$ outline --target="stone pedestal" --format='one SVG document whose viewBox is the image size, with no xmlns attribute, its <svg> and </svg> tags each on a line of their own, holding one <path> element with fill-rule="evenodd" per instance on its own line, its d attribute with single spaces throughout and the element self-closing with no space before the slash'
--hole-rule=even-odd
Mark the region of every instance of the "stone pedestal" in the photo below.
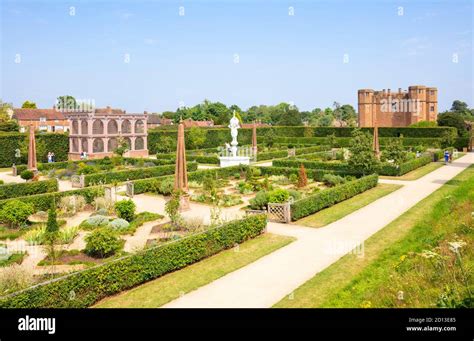
<svg viewBox="0 0 474 341">
<path fill-rule="evenodd" d="M 249 165 L 250 163 L 250 159 L 249 157 L 239 156 L 226 156 L 218 158 L 220 159 L 220 167 L 227 167 L 241 165 Z"/>
</svg>

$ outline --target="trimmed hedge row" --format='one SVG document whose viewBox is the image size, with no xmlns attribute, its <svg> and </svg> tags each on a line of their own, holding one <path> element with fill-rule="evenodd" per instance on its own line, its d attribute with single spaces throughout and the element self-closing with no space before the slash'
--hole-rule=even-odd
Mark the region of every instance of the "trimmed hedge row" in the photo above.
<svg viewBox="0 0 474 341">
<path fill-rule="evenodd" d="M 292 174 L 299 175 L 299 167 L 277 167 L 273 166 L 271 167 L 259 167 L 262 175 L 284 175 L 288 177 Z M 317 169 L 306 169 L 307 177 L 312 179 L 316 181 L 322 181 L 325 174 L 331 174 L 343 176 L 349 175 L 345 172 L 342 172 L 333 170 Z M 352 173 L 351 176 L 359 177 L 363 174 Z"/>
<path fill-rule="evenodd" d="M 334 162 L 312 161 L 303 160 L 285 159 L 278 160 L 274 160 L 272 164 L 276 167 L 288 167 L 299 168 L 302 164 L 308 169 L 331 170 L 342 172 L 349 174 L 354 172 L 350 165 L 344 162 Z"/>
<path fill-rule="evenodd" d="M 68 167 L 72 164 L 79 164 L 81 163 L 97 165 L 101 165 L 112 162 L 110 158 L 106 158 L 102 159 L 84 160 L 71 161 L 67 161 L 47 163 L 38 163 L 38 170 L 42 171 L 54 169 L 64 169 Z M 160 165 L 164 165 L 173 163 L 175 161 L 164 158 L 163 159 L 133 158 L 123 157 L 123 162 L 131 165 L 135 165 L 141 161 L 145 162 L 149 162 L 154 164 L 158 166 Z"/>
<path fill-rule="evenodd" d="M 73 195 L 79 195 L 84 197 L 87 203 L 92 203 L 95 198 L 104 195 L 104 188 L 101 186 L 95 186 L 86 188 L 74 190 L 59 192 L 55 192 L 32 195 L 13 198 L 10 199 L 0 200 L 0 209 L 8 202 L 14 200 L 20 200 L 25 203 L 29 203 L 32 204 L 35 211 L 46 211 L 54 204 L 58 202 L 61 197 Z"/>
<path fill-rule="evenodd" d="M 0 308 L 85 308 L 106 297 L 180 269 L 226 249 L 233 247 L 236 243 L 241 243 L 264 232 L 266 225 L 266 215 L 255 215 L 224 224 L 220 227 L 196 234 L 159 246 L 151 248 L 81 271 L 55 279 L 46 283 L 37 285 L 11 295 L 0 298 Z M 71 299 L 71 291 L 76 295 Z"/>
<path fill-rule="evenodd" d="M 284 143 L 288 144 L 292 143 L 297 144 L 305 144 L 309 145 L 311 144 L 318 145 L 329 144 L 330 139 L 325 137 L 276 137 L 275 140 L 278 144 Z M 414 146 L 423 145 L 429 147 L 439 148 L 441 144 L 441 138 L 412 138 L 404 137 L 403 142 L 404 146 Z M 338 137 L 334 140 L 335 144 L 331 147 L 349 147 L 352 139 L 352 137 Z M 382 146 L 386 144 L 391 138 L 384 138 L 380 137 L 380 145 Z"/>
<path fill-rule="evenodd" d="M 39 162 L 47 162 L 47 152 L 54 152 L 56 160 L 61 161 L 67 161 L 69 149 L 68 135 L 59 133 L 36 133 L 37 158 Z M 15 164 L 27 164 L 27 153 L 22 153 L 18 159 L 16 151 L 20 149 L 21 145 L 27 145 L 28 139 L 28 134 L 18 133 L 0 133 L 0 167 L 9 167 Z"/>
<path fill-rule="evenodd" d="M 0 185 L 0 200 L 19 197 L 31 195 L 38 194 L 53 192 L 58 192 L 58 183 L 56 179 L 49 179 L 51 180 L 38 181 L 19 183 Z"/>
<path fill-rule="evenodd" d="M 141 168 L 135 169 L 93 174 L 85 175 L 84 179 L 85 187 L 93 184 L 107 184 L 115 182 L 121 182 L 130 180 L 150 178 L 165 175 L 173 174 L 175 171 L 175 167 L 174 163 L 169 165 L 166 165 L 154 167 Z M 197 169 L 197 163 L 191 162 L 187 164 L 187 171 L 193 171 Z"/>
<path fill-rule="evenodd" d="M 430 155 L 425 155 L 427 156 L 422 156 L 418 158 L 410 160 L 401 164 L 398 168 L 394 165 L 389 163 L 385 163 L 380 166 L 379 174 L 389 176 L 400 176 L 405 174 L 413 170 L 423 166 L 432 162 L 433 157 Z"/>
<path fill-rule="evenodd" d="M 291 217 L 293 221 L 297 220 L 317 212 L 323 209 L 345 200 L 376 186 L 378 182 L 378 175 L 374 174 L 372 175 L 366 176 L 319 192 L 308 197 L 295 201 L 291 206 Z"/>
</svg>

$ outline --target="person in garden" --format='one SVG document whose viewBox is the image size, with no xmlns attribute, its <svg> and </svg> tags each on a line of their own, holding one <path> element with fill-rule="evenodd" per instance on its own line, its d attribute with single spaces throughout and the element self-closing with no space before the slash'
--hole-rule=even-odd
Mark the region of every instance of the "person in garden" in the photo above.
<svg viewBox="0 0 474 341">
<path fill-rule="evenodd" d="M 449 151 L 447 150 L 445 150 L 444 154 L 445 164 L 448 164 L 449 160 Z"/>
</svg>

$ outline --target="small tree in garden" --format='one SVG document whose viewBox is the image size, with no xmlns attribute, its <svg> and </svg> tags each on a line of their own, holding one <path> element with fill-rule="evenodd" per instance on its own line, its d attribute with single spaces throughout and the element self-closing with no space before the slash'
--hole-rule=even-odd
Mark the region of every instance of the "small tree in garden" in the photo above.
<svg viewBox="0 0 474 341">
<path fill-rule="evenodd" d="M 188 131 L 186 145 L 187 145 L 189 149 L 199 149 L 205 143 L 207 135 L 207 130 L 201 128 L 195 127 L 193 127 Z"/>
<path fill-rule="evenodd" d="M 20 177 L 25 180 L 27 181 L 32 179 L 34 178 L 34 174 L 33 171 L 27 170 L 25 170 L 21 172 Z"/>
<path fill-rule="evenodd" d="M 360 172 L 365 175 L 373 173 L 376 171 L 379 164 L 378 160 L 373 152 L 372 139 L 371 135 L 367 132 L 363 132 L 359 129 L 355 129 L 352 134 L 352 138 L 350 146 L 351 155 L 348 161 L 349 165 L 356 171 Z"/>
<path fill-rule="evenodd" d="M 334 148 L 336 146 L 337 140 L 335 134 L 336 133 L 332 133 L 332 134 L 327 136 L 327 143 L 328 143 L 330 147 Z"/>
<path fill-rule="evenodd" d="M 306 187 L 308 183 L 308 181 L 306 171 L 304 165 L 305 164 L 301 164 L 299 171 L 298 180 L 298 184 L 296 185 L 300 188 Z"/>
<path fill-rule="evenodd" d="M 129 147 L 127 141 L 122 137 L 120 137 L 116 140 L 118 140 L 117 146 L 113 153 L 117 154 L 119 156 L 123 156 L 123 154 L 129 150 Z"/>
<path fill-rule="evenodd" d="M 393 160 L 396 165 L 400 165 L 402 163 L 406 160 L 407 154 L 403 145 L 403 137 L 398 137 L 400 138 L 393 138 L 389 140 L 382 153 L 382 160 L 384 161 Z"/>
<path fill-rule="evenodd" d="M 115 209 L 118 216 L 118 217 L 126 220 L 130 222 L 134 219 L 135 215 L 136 206 L 134 202 L 133 201 L 129 199 L 130 200 L 122 200 L 115 203 Z"/>
</svg>

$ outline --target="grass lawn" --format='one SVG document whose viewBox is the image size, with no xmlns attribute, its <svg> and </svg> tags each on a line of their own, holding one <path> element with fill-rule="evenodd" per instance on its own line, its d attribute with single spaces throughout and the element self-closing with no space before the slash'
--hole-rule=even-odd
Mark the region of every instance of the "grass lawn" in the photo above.
<svg viewBox="0 0 474 341">
<path fill-rule="evenodd" d="M 314 214 L 294 222 L 294 224 L 318 228 L 324 226 L 342 218 L 343 217 L 359 209 L 384 196 L 389 194 L 402 187 L 402 185 L 384 184 L 379 183 L 376 187 L 366 191 L 340 203 L 320 211 Z"/>
<path fill-rule="evenodd" d="M 445 164 L 441 162 L 430 162 L 430 163 L 416 169 L 401 176 L 380 176 L 381 179 L 408 180 L 416 180 L 437 169 L 443 166 Z"/>
<path fill-rule="evenodd" d="M 223 251 L 213 256 L 174 272 L 168 274 L 132 289 L 111 297 L 104 299 L 92 307 L 105 308 L 152 308 L 161 306 L 177 298 L 182 294 L 188 293 L 246 265 L 292 242 L 294 239 L 290 237 L 277 235 L 267 233 L 240 244 L 238 249 L 231 249 Z"/>
<path fill-rule="evenodd" d="M 299 307 L 402 307 L 406 306 L 419 307 L 432 306 L 446 285 L 441 274 L 445 269 L 453 269 L 452 265 L 444 267 L 443 271 L 438 268 L 423 278 L 423 269 L 427 266 L 422 263 L 412 263 L 424 249 L 435 250 L 435 253 L 442 253 L 446 246 L 446 242 L 458 238 L 469 241 L 465 249 L 468 253 L 466 268 L 472 268 L 472 237 L 473 233 L 471 212 L 474 208 L 462 207 L 458 210 L 459 204 L 466 200 L 472 207 L 474 188 L 474 167 L 470 167 L 368 239 L 364 245 L 364 257 L 358 257 L 354 254 L 348 254 L 318 274 L 298 288 L 291 295 L 285 297 L 274 306 L 280 308 Z M 397 301 L 394 297 L 401 287 L 404 291 L 405 300 Z M 449 287 L 457 287 L 450 282 Z M 470 221 L 461 225 L 461 221 Z"/>
</svg>

